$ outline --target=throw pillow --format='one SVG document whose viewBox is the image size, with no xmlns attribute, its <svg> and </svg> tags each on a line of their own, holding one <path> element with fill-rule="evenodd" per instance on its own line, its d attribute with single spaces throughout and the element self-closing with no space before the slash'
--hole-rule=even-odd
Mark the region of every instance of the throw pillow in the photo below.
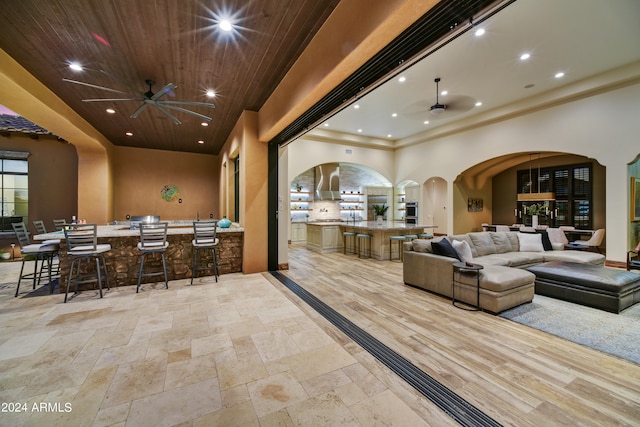
<svg viewBox="0 0 640 427">
<path fill-rule="evenodd" d="M 459 256 L 451 244 L 447 239 L 443 239 L 437 242 L 432 242 L 432 247 L 433 253 L 439 255 L 454 258 L 460 260 Z"/>
<path fill-rule="evenodd" d="M 458 255 L 458 258 L 463 262 L 469 262 L 473 260 L 471 249 L 467 241 L 461 240 L 463 241 L 453 240 L 452 245 Z"/>
<path fill-rule="evenodd" d="M 542 241 L 543 247 L 545 251 L 549 251 L 553 250 L 553 247 L 548 234 L 546 230 L 545 230 L 541 232 L 540 233 L 542 237 Z"/>
<path fill-rule="evenodd" d="M 519 247 L 521 252 L 544 252 L 544 248 L 542 244 L 542 238 L 541 234 L 537 233 L 524 233 L 518 232 Z"/>
</svg>

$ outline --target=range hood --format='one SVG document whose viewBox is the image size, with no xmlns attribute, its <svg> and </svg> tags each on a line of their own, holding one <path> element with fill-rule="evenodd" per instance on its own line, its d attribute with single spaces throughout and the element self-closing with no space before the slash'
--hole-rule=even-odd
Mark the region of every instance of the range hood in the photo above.
<svg viewBox="0 0 640 427">
<path fill-rule="evenodd" d="M 342 198 L 339 189 L 339 164 L 335 163 L 329 163 L 327 164 L 319 165 L 315 167 L 315 196 L 316 200 L 331 200 L 338 201 Z"/>
</svg>

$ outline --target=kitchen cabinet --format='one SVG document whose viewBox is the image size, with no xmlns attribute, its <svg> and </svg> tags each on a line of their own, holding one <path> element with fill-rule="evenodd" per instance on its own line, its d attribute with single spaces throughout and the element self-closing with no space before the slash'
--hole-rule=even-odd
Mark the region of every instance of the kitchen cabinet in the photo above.
<svg viewBox="0 0 640 427">
<path fill-rule="evenodd" d="M 309 223 L 307 226 L 307 248 L 319 252 L 329 252 L 341 250 L 343 245 L 341 228 L 339 224 L 333 223 Z"/>
<path fill-rule="evenodd" d="M 291 223 L 291 235 L 290 233 L 292 243 L 301 242 L 306 242 L 307 238 L 307 224 L 303 222 L 297 222 L 299 223 L 293 222 L 295 223 Z"/>
</svg>

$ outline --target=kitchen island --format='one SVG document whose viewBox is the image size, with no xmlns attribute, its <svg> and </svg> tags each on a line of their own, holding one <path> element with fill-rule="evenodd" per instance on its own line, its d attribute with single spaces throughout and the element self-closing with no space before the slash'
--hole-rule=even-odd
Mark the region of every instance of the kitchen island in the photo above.
<svg viewBox="0 0 640 427">
<path fill-rule="evenodd" d="M 141 257 L 137 247 L 140 238 L 138 229 L 131 229 L 127 222 L 114 225 L 101 225 L 97 226 L 98 244 L 111 244 L 111 250 L 105 254 L 110 286 L 119 286 L 136 285 Z M 192 241 L 193 237 L 193 221 L 169 221 L 169 227 L 167 233 L 167 240 L 169 245 L 165 252 L 167 268 L 168 279 L 173 280 L 190 278 L 193 259 Z M 219 273 L 223 274 L 242 271 L 242 260 L 244 229 L 233 225 L 229 228 L 217 228 L 217 236 L 220 241 L 217 252 L 218 256 Z M 51 239 L 61 239 L 59 256 L 60 262 L 60 291 L 65 293 L 70 264 L 70 260 L 66 253 L 66 245 L 63 232 L 55 232 L 33 236 L 35 241 L 39 241 Z M 145 261 L 145 268 L 161 268 L 160 256 L 153 258 L 148 256 Z M 159 276 L 154 277 L 143 277 L 142 283 L 155 282 L 163 279 Z M 201 254 L 201 261 L 206 259 L 204 250 Z M 205 273 L 213 275 L 213 271 Z M 201 272 L 199 276 L 206 275 Z"/>
<path fill-rule="evenodd" d="M 389 246 L 389 236 L 413 234 L 418 235 L 425 232 L 425 229 L 432 229 L 436 227 L 430 226 L 411 224 L 407 224 L 402 221 L 383 221 L 381 225 L 374 221 L 344 222 L 330 221 L 325 222 L 311 222 L 307 223 L 307 248 L 319 252 L 343 251 L 343 242 L 342 233 L 345 231 L 352 231 L 356 233 L 367 234 L 371 235 L 371 256 L 376 259 L 390 259 Z"/>
</svg>

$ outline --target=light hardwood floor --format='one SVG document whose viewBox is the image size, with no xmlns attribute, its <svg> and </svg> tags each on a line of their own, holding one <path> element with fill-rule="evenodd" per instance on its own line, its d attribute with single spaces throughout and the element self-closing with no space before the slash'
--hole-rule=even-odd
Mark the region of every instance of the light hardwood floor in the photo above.
<svg viewBox="0 0 640 427">
<path fill-rule="evenodd" d="M 292 244 L 289 253 L 289 270 L 283 273 L 379 340 L 408 359 L 437 380 L 502 424 L 517 426 L 582 425 L 640 425 L 640 366 L 487 313 L 466 311 L 453 307 L 450 301 L 422 290 L 404 285 L 402 281 L 402 264 L 398 262 L 363 259 L 340 253 L 318 254 Z M 328 322 L 323 328 L 341 339 Z M 297 302 L 307 312 L 303 302 Z"/>
</svg>

